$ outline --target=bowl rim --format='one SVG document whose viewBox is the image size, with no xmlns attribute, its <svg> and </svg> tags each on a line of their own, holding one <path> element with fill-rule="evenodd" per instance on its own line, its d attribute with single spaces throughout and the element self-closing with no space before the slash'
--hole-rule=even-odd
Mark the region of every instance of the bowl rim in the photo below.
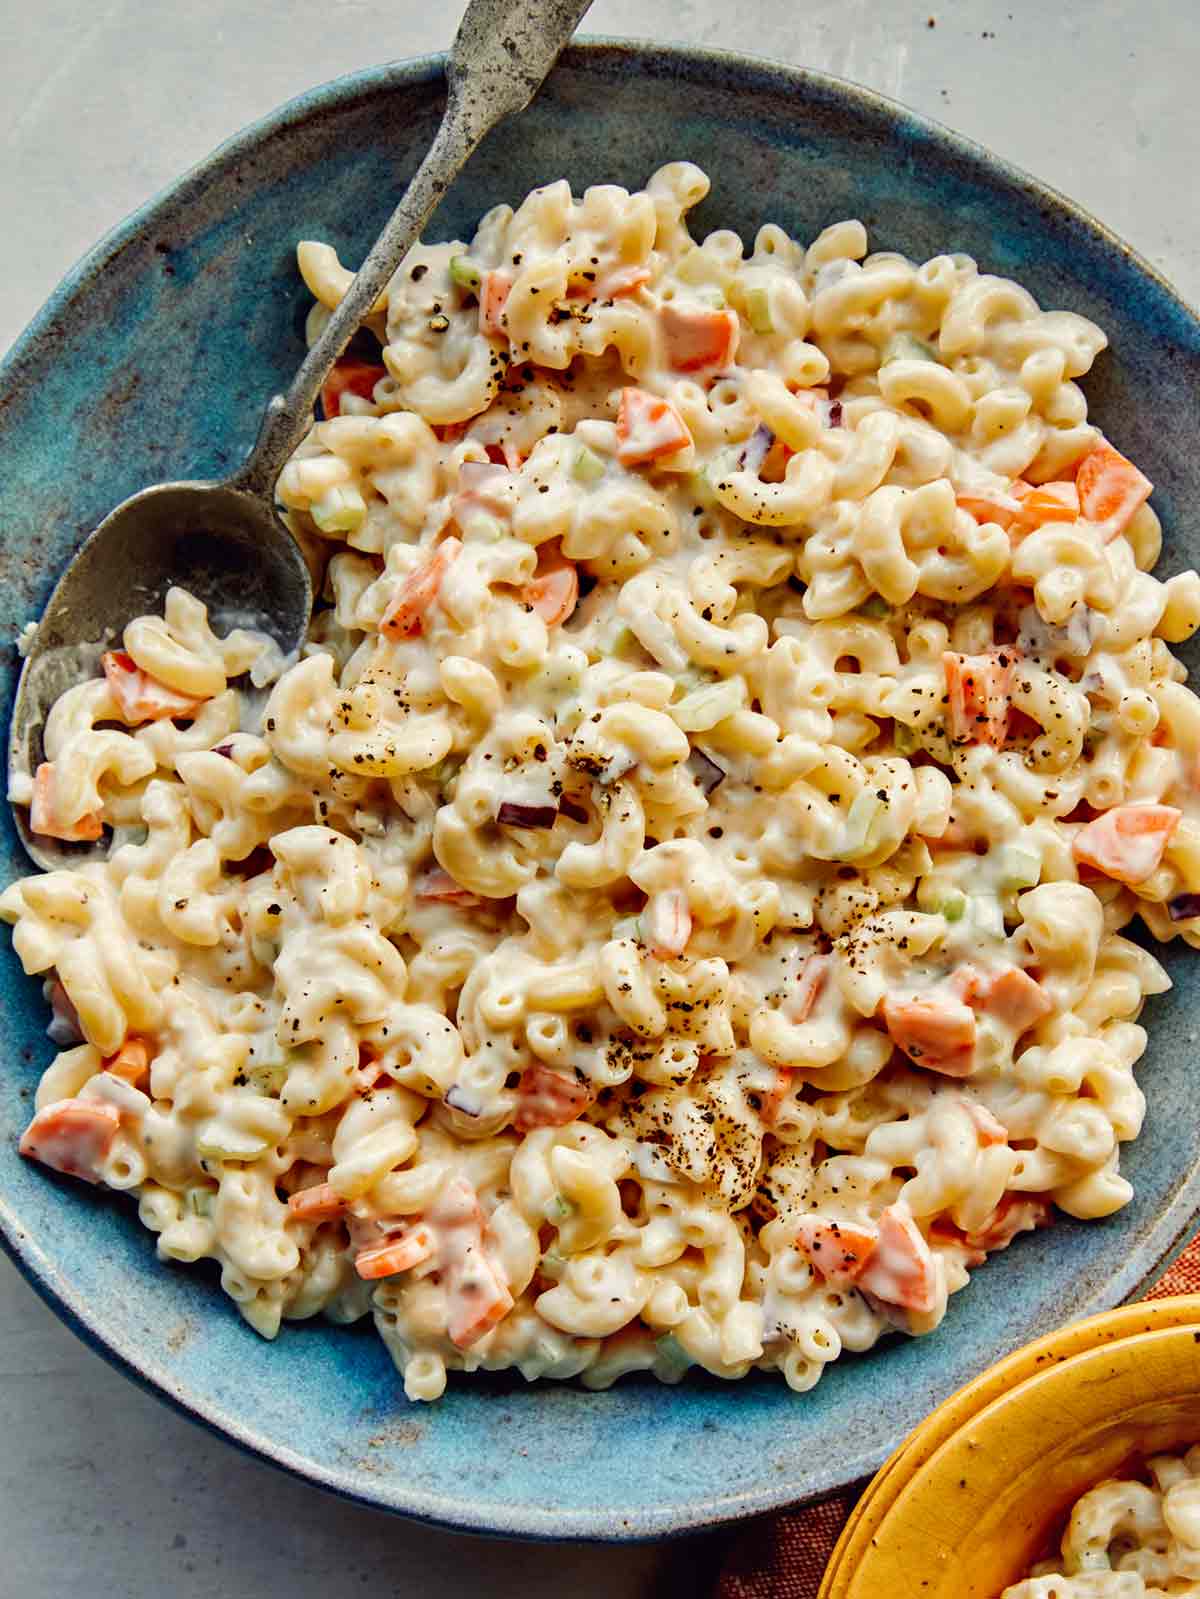
<svg viewBox="0 0 1200 1599">
<path fill-rule="evenodd" d="M 626 1542 L 686 1534 L 821 1497 L 874 1471 L 885 1458 L 880 1450 L 852 1459 L 797 1497 L 786 1480 L 748 1490 L 680 1501 L 626 1518 L 614 1509 L 558 1511 L 514 1504 L 472 1508 L 443 1492 L 423 1492 L 408 1483 L 396 1492 L 335 1465 L 318 1462 L 259 1432 L 221 1404 L 192 1394 L 163 1364 L 109 1333 L 94 1307 L 75 1291 L 37 1240 L 27 1233 L 0 1192 L 0 1246 L 41 1298 L 81 1339 L 138 1386 L 252 1456 L 351 1501 L 451 1530 L 546 1541 Z M 714 47 L 611 35 L 583 35 L 574 39 L 560 59 L 583 70 L 615 59 L 703 80 L 735 76 L 756 89 L 790 94 L 924 137 L 999 186 L 1019 193 L 1030 206 L 1054 213 L 1139 272 L 1185 318 L 1200 325 L 1200 316 L 1151 263 L 1072 199 L 957 131 L 877 91 L 824 72 Z M 0 359 L 0 389 L 17 384 L 41 337 L 86 282 L 113 264 L 165 204 L 187 203 L 225 164 L 255 151 L 265 140 L 366 97 L 439 83 L 445 77 L 446 52 L 433 52 L 354 70 L 316 85 L 248 123 L 115 224 L 74 263 Z M 1136 1255 L 1141 1272 L 1125 1297 L 1134 1300 L 1187 1244 L 1200 1215 L 1200 1166 L 1185 1172 L 1150 1225 Z M 1090 1294 L 1092 1305 L 1107 1292 L 1102 1285 Z M 1072 1320 L 1092 1312 L 1086 1304 Z"/>
<path fill-rule="evenodd" d="M 1128 1303 L 1062 1327 L 1010 1353 L 950 1395 L 917 1426 L 881 1467 L 854 1506 L 830 1556 L 817 1599 L 836 1599 L 906 1486 L 943 1445 L 995 1401 L 1015 1392 L 1054 1363 L 1060 1365 L 1098 1348 L 1112 1347 L 1142 1333 L 1182 1327 L 1200 1328 L 1200 1291 Z"/>
<path fill-rule="evenodd" d="M 1032 1471 L 1045 1453 L 1054 1456 L 1071 1442 L 1068 1428 L 1050 1439 L 1041 1428 L 1029 1427 L 1029 1414 L 1041 1415 L 1052 1405 L 1060 1407 L 1070 1426 L 1085 1439 L 1110 1420 L 1121 1424 L 1131 1412 L 1111 1410 L 1123 1398 L 1136 1400 L 1135 1409 L 1200 1393 L 1200 1359 L 1195 1352 L 1200 1336 L 1194 1323 L 1183 1321 L 1095 1344 L 1042 1369 L 998 1395 L 962 1423 L 908 1476 L 853 1567 L 843 1563 L 834 1572 L 831 1584 L 820 1592 L 829 1599 L 874 1599 L 899 1574 L 897 1532 L 903 1548 L 920 1542 L 934 1555 L 929 1501 L 945 1506 L 954 1502 L 945 1491 L 947 1478 L 966 1485 L 972 1476 L 964 1462 L 993 1463 L 1007 1481 L 1014 1470 Z M 915 1580 L 923 1575 L 906 1560 L 902 1567 L 906 1578 Z M 1004 1446 L 1004 1440 L 1017 1436 L 1023 1440 L 1020 1450 Z M 1190 1354 L 1193 1370 L 1185 1371 Z M 943 1574 L 938 1592 L 945 1592 Z M 1167 1360 L 1149 1358 L 1165 1353 Z"/>
</svg>

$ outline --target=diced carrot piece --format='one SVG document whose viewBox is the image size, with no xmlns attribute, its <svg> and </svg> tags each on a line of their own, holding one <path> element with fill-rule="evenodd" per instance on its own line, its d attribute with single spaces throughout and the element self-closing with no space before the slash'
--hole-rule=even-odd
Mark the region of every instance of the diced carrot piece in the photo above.
<svg viewBox="0 0 1200 1599">
<path fill-rule="evenodd" d="M 774 1127 L 792 1086 L 793 1074 L 791 1070 L 779 1067 L 774 1069 L 774 1079 L 771 1087 L 760 1096 L 759 1115 L 763 1124 L 768 1127 Z"/>
<path fill-rule="evenodd" d="M 626 466 L 641 464 L 675 453 L 693 443 L 692 438 L 681 417 L 669 403 L 643 390 L 627 387 L 622 390 L 617 423 L 618 441 L 617 458 Z"/>
<path fill-rule="evenodd" d="M 193 718 L 205 700 L 183 694 L 164 684 L 139 668 L 126 652 L 106 652 L 102 657 L 103 671 L 123 718 L 131 725 L 169 718 Z"/>
<path fill-rule="evenodd" d="M 306 1221 L 321 1221 L 339 1218 L 345 1215 L 348 1207 L 347 1202 L 327 1181 L 298 1191 L 289 1197 L 288 1206 L 290 1213 L 297 1218 Z"/>
<path fill-rule="evenodd" d="M 836 1287 L 851 1287 L 860 1279 L 879 1242 L 879 1235 L 870 1229 L 807 1215 L 796 1224 L 796 1245 L 805 1255 L 813 1269 L 827 1282 Z"/>
<path fill-rule="evenodd" d="M 543 565 L 540 561 L 537 575 L 522 589 L 522 598 L 542 619 L 548 627 L 562 624 L 572 615 L 578 602 L 579 590 L 578 574 L 574 564 L 561 557 L 557 562 L 550 561 Z"/>
<path fill-rule="evenodd" d="M 432 1257 L 436 1249 L 434 1235 L 427 1225 L 417 1225 L 399 1237 L 358 1251 L 355 1258 L 355 1270 L 360 1277 L 366 1280 L 380 1279 L 406 1271 Z"/>
<path fill-rule="evenodd" d="M 564 1126 L 577 1119 L 592 1101 L 592 1093 L 588 1085 L 562 1073 L 536 1063 L 522 1072 L 518 1088 L 518 1100 L 513 1122 L 515 1130 L 523 1134 L 535 1128 Z"/>
<path fill-rule="evenodd" d="M 442 541 L 430 557 L 407 576 L 402 583 L 397 597 L 380 622 L 380 630 L 386 637 L 397 639 L 415 636 L 422 631 L 424 617 L 437 598 L 444 575 L 462 549 L 461 540 L 451 537 Z"/>
<path fill-rule="evenodd" d="M 1017 490 L 1028 490 L 1031 486 L 1017 479 L 1008 495 L 992 494 L 962 494 L 956 496 L 956 504 L 971 515 L 979 524 L 994 523 L 1006 530 L 1010 527 L 1020 508 L 1020 495 Z"/>
<path fill-rule="evenodd" d="M 1008 1131 L 991 1112 L 987 1107 L 974 1100 L 964 1101 L 969 1115 L 976 1128 L 980 1143 L 984 1148 L 1006 1144 L 1009 1137 Z"/>
<path fill-rule="evenodd" d="M 614 298 L 631 293 L 650 280 L 651 272 L 648 267 L 632 265 L 615 269 L 598 282 L 595 295 L 600 298 Z"/>
<path fill-rule="evenodd" d="M 129 1035 L 115 1055 L 105 1060 L 104 1069 L 113 1075 L 120 1078 L 139 1090 L 146 1091 L 149 1085 L 151 1052 L 148 1043 L 141 1038 Z"/>
<path fill-rule="evenodd" d="M 1045 483 L 1036 487 L 1022 483 L 1014 484 L 1014 493 L 1021 488 L 1019 508 L 1010 525 L 1010 531 L 1014 537 L 1021 537 L 1046 524 L 1056 522 L 1073 523 L 1078 520 L 1080 513 L 1079 493 L 1075 483 L 1067 481 Z"/>
<path fill-rule="evenodd" d="M 985 654 L 970 656 L 944 651 L 943 660 L 948 692 L 948 716 L 951 738 L 957 742 L 985 742 L 996 748 L 1002 747 L 1006 734 L 1012 673 L 1018 657 L 1013 646 L 1002 646 Z"/>
<path fill-rule="evenodd" d="M 932 1311 L 937 1301 L 934 1259 L 927 1243 L 906 1207 L 896 1204 L 886 1208 L 880 1217 L 878 1243 L 857 1279 L 857 1285 L 885 1303 L 920 1313 Z"/>
<path fill-rule="evenodd" d="M 501 1275 L 487 1254 L 484 1243 L 485 1220 L 474 1189 L 465 1178 L 457 1177 L 446 1185 L 426 1219 L 437 1235 L 439 1268 L 447 1291 L 447 1330 L 455 1347 L 464 1348 L 474 1344 L 511 1309 L 514 1301 Z"/>
<path fill-rule="evenodd" d="M 1166 848 L 1183 814 L 1174 807 L 1152 803 L 1133 803 L 1116 806 L 1082 828 L 1074 838 L 1073 853 L 1076 861 L 1094 868 L 1110 878 L 1132 886 L 1142 883 L 1159 868 Z"/>
<path fill-rule="evenodd" d="M 993 979 L 986 995 L 986 1009 L 997 1016 L 1020 1034 L 1053 1011 L 1053 1004 L 1042 987 L 1023 970 L 1014 966 L 1002 972 Z"/>
<path fill-rule="evenodd" d="M 1045 1200 L 1036 1196 L 1007 1193 L 980 1227 L 962 1236 L 968 1246 L 986 1254 L 1005 1249 L 1020 1232 L 1048 1226 L 1053 1219 L 1053 1207 Z"/>
<path fill-rule="evenodd" d="M 666 889 L 651 895 L 641 914 L 641 925 L 644 938 L 654 957 L 666 960 L 682 954 L 692 934 L 692 919 L 687 897 L 681 889 Z"/>
<path fill-rule="evenodd" d="M 693 371 L 709 368 L 721 369 L 731 364 L 738 343 L 739 323 L 736 313 L 695 306 L 682 306 L 667 301 L 660 309 L 660 324 L 664 333 L 669 365 L 680 371 Z"/>
<path fill-rule="evenodd" d="M 376 384 L 388 374 L 384 365 L 349 359 L 337 362 L 321 389 L 321 406 L 325 418 L 330 419 L 341 415 L 341 401 L 344 394 L 349 393 L 368 401 L 372 401 Z"/>
<path fill-rule="evenodd" d="M 512 1309 L 514 1301 L 507 1287 L 500 1279 L 491 1263 L 484 1260 L 476 1275 L 460 1279 L 460 1289 L 448 1326 L 451 1341 L 459 1348 L 470 1347 L 488 1332 Z"/>
<path fill-rule="evenodd" d="M 477 907 L 483 903 L 479 896 L 464 887 L 440 867 L 434 867 L 421 874 L 414 883 L 413 892 L 416 899 L 424 901 L 454 903 L 466 908 Z"/>
<path fill-rule="evenodd" d="M 832 964 L 828 956 L 815 954 L 807 957 L 801 966 L 794 989 L 787 991 L 783 1009 L 789 1023 L 800 1024 L 807 1020 L 826 982 Z M 792 1087 L 793 1075 L 789 1069 L 777 1068 L 773 1085 L 762 1098 L 759 1115 L 765 1126 L 771 1126 L 775 1124 Z"/>
<path fill-rule="evenodd" d="M 957 998 L 965 1004 L 974 1008 L 979 1004 L 988 987 L 988 980 L 974 964 L 966 963 L 957 968 L 952 974 L 949 980 L 950 986 Z"/>
<path fill-rule="evenodd" d="M 508 273 L 501 271 L 488 271 L 483 274 L 479 294 L 479 330 L 486 335 L 507 337 L 507 330 L 504 309 L 513 285 L 513 279 Z"/>
<path fill-rule="evenodd" d="M 801 966 L 794 992 L 788 994 L 786 1002 L 786 1014 L 789 1021 L 800 1023 L 806 1021 L 823 989 L 831 968 L 831 962 L 828 956 L 815 954 L 807 957 Z"/>
<path fill-rule="evenodd" d="M 106 1102 L 67 1098 L 44 1107 L 36 1113 L 20 1140 L 19 1151 L 25 1157 L 35 1159 L 53 1169 L 96 1185 L 101 1181 L 100 1164 L 110 1149 L 119 1127 L 120 1117 L 116 1107 Z"/>
<path fill-rule="evenodd" d="M 906 1000 L 884 997 L 882 1012 L 887 1030 L 894 1043 L 916 1064 L 951 1077 L 968 1077 L 973 1072 L 976 1025 L 974 1013 L 966 1004 L 947 995 L 931 995 Z"/>
<path fill-rule="evenodd" d="M 1152 484 L 1135 466 L 1106 442 L 1099 446 L 1083 459 L 1078 469 L 1076 480 L 1082 514 L 1099 529 L 1106 543 L 1123 531 L 1135 513 L 1152 492 Z"/>
<path fill-rule="evenodd" d="M 33 833 L 66 841 L 92 841 L 100 838 L 103 830 L 103 821 L 101 812 L 89 813 L 70 823 L 59 821 L 56 812 L 55 776 L 53 763 L 43 762 L 36 769 L 30 815 L 30 828 Z"/>
</svg>

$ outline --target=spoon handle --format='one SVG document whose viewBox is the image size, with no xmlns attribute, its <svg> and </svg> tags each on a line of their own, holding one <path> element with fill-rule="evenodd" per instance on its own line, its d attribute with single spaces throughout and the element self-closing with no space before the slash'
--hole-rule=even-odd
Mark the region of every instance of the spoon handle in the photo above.
<svg viewBox="0 0 1200 1599">
<path fill-rule="evenodd" d="M 302 363 L 286 392 L 269 401 L 255 446 L 233 479 L 235 487 L 269 496 L 280 471 L 310 427 L 317 396 L 332 367 L 379 298 L 441 199 L 477 145 L 499 121 L 529 104 L 592 0 L 470 0 L 449 56 L 447 106 L 432 145 L 340 303 Z"/>
</svg>

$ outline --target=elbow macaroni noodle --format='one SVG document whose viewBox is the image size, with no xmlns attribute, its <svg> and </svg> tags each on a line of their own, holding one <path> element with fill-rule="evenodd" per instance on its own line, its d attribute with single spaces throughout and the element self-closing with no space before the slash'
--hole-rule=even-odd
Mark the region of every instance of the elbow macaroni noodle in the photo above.
<svg viewBox="0 0 1200 1599">
<path fill-rule="evenodd" d="M 1088 1492 L 1074 1505 L 1061 1545 L 1061 1556 L 1037 1564 L 1029 1578 L 1005 1589 L 1002 1599 L 1166 1599 L 1200 1592 L 1200 1448 L 1199 1444 L 1183 1454 L 1153 1456 L 1145 1462 L 1148 1481 L 1110 1478 Z"/>
<path fill-rule="evenodd" d="M 219 1261 L 223 1288 L 267 1338 L 288 1318 L 373 1316 L 413 1399 L 436 1399 L 450 1371 L 507 1368 L 604 1387 L 633 1370 L 677 1383 L 692 1364 L 729 1379 L 767 1368 L 804 1392 L 840 1352 L 931 1329 L 986 1255 L 1052 1215 L 1108 1216 L 1131 1197 L 1118 1156 L 1141 1127 L 1141 1003 L 1168 979 L 1120 929 L 1139 913 L 1154 935 L 1200 945 L 1200 709 L 1168 647 L 1200 626 L 1200 577 L 1150 575 L 1161 542 L 1146 483 L 1091 426 L 1078 383 L 1106 342 L 1099 329 L 950 253 L 920 265 L 869 249 L 861 223 L 836 223 L 805 250 L 769 223 L 746 250 L 730 232 L 693 240 L 685 214 L 708 190 L 698 168 L 676 162 L 637 193 L 553 184 L 485 216 L 472 243 L 416 246 L 370 318 L 380 361 L 343 363 L 276 493 L 316 567 L 321 600 L 297 662 L 245 631 L 219 636 L 194 598 L 173 590 L 163 616 L 132 619 L 104 677 L 64 693 L 44 727 L 45 764 L 11 783 L 44 831 L 112 840 L 74 866 L 12 884 L 0 901 L 26 972 L 44 976 L 62 1050 L 44 1076 L 24 1152 L 134 1195 L 164 1259 Z M 299 249 L 317 327 L 351 280 L 330 248 Z"/>
</svg>

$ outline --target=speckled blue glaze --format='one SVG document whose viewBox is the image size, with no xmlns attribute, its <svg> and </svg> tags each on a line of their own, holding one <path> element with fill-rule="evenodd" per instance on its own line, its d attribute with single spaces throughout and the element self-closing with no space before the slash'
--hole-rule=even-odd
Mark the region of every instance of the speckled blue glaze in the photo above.
<svg viewBox="0 0 1200 1599">
<path fill-rule="evenodd" d="M 701 1377 L 673 1390 L 628 1379 L 607 1395 L 504 1379 L 457 1381 L 436 1408 L 409 1407 L 381 1343 L 367 1327 L 290 1326 L 270 1345 L 245 1327 L 205 1270 L 162 1266 L 125 1202 L 55 1178 L 17 1158 L 16 1142 L 49 1048 L 37 984 L 24 978 L 5 938 L 0 963 L 7 1062 L 0 1083 L 0 1220 L 10 1254 L 65 1321 L 130 1376 L 238 1444 L 325 1487 L 376 1505 L 465 1529 L 549 1538 L 629 1539 L 676 1532 L 811 1497 L 872 1471 L 930 1407 L 1004 1352 L 1063 1321 L 1130 1297 L 1182 1243 L 1200 1208 L 1200 1126 L 1194 1089 L 1196 958 L 1180 950 L 1168 959 L 1177 989 L 1148 1006 L 1153 1040 L 1140 1074 L 1151 1104 L 1145 1132 L 1123 1162 L 1137 1199 L 1114 1220 L 1024 1238 L 955 1299 L 939 1334 L 839 1362 L 810 1396 L 796 1397 L 775 1377 L 727 1386 Z M 376 69 L 316 90 L 242 134 L 106 238 L 64 281 L 0 369 L 0 637 L 38 613 L 56 575 L 93 524 L 126 494 L 158 478 L 223 476 L 250 445 L 265 398 L 299 363 L 306 298 L 292 263 L 298 238 L 316 234 L 359 260 L 433 133 L 442 100 L 442 61 L 432 58 Z M 864 217 L 876 245 L 923 257 L 950 248 L 1025 282 L 1044 303 L 1081 309 L 1108 329 L 1113 346 L 1087 387 L 1101 424 L 1155 481 L 1169 569 L 1199 562 L 1200 457 L 1194 447 L 1200 379 L 1200 324 L 1164 283 L 1117 240 L 1062 199 L 957 137 L 849 84 L 723 54 L 598 41 L 572 48 L 529 113 L 488 140 L 449 195 L 432 231 L 440 238 L 467 231 L 484 208 L 557 177 L 638 185 L 665 159 L 694 158 L 714 179 L 699 222 L 751 234 L 768 219 L 805 238 L 845 214 Z M 5 808 L 0 806 L 0 872 L 6 882 L 26 870 Z M 14 648 L 3 646 L 5 710 L 17 675 Z"/>
</svg>

